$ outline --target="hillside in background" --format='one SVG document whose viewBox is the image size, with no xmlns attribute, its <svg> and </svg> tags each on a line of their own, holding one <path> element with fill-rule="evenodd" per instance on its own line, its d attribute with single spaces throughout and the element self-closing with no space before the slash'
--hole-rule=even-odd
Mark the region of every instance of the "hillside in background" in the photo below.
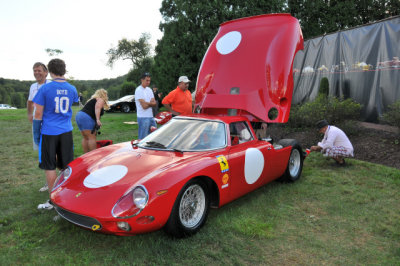
<svg viewBox="0 0 400 266">
<path fill-rule="evenodd" d="M 27 81 L 23 81 L 11 79 L 5 79 L 0 77 L 0 103 L 9 104 L 18 108 L 25 108 L 29 93 L 30 86 L 35 82 L 35 80 Z M 121 96 L 122 90 L 123 85 L 126 80 L 126 75 L 111 79 L 91 80 L 70 80 L 68 81 L 77 88 L 78 92 L 83 94 L 84 99 L 88 99 L 93 93 L 97 89 L 103 88 L 107 90 L 109 94 L 109 99 L 116 99 Z"/>
</svg>

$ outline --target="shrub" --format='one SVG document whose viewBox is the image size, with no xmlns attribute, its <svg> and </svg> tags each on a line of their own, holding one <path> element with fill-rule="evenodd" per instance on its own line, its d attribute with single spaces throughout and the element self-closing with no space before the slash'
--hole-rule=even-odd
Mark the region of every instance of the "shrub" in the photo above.
<svg viewBox="0 0 400 266">
<path fill-rule="evenodd" d="M 321 79 L 318 94 L 314 101 L 305 103 L 301 105 L 292 106 L 288 123 L 287 125 L 292 128 L 315 127 L 316 122 L 320 120 L 325 119 L 331 124 L 347 126 L 352 123 L 344 123 L 349 120 L 359 120 L 361 108 L 361 104 L 357 103 L 350 98 L 346 99 L 329 96 L 329 83 L 328 78 L 325 77 Z"/>
<path fill-rule="evenodd" d="M 388 106 L 388 111 L 384 113 L 380 119 L 380 120 L 393 126 L 399 127 L 400 129 L 400 100 L 399 100 L 394 103 Z"/>
<path fill-rule="evenodd" d="M 320 82 L 319 93 L 319 94 L 323 94 L 327 96 L 329 93 L 329 81 L 327 77 L 323 77 Z"/>
<path fill-rule="evenodd" d="M 293 106 L 291 109 L 290 117 L 288 122 L 288 126 L 295 128 L 311 127 L 315 127 L 316 122 L 320 120 L 325 119 L 331 124 L 337 125 L 342 123 L 347 120 L 359 120 L 361 108 L 361 104 L 357 103 L 351 99 L 347 99 L 345 100 L 341 98 L 331 97 L 323 94 L 319 94 L 316 99 L 312 102 L 308 102 L 301 105 Z"/>
</svg>

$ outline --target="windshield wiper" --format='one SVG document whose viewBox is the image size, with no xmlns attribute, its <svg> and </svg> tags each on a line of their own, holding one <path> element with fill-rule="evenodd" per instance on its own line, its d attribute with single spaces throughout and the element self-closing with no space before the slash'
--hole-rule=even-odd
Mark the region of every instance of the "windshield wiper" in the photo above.
<svg viewBox="0 0 400 266">
<path fill-rule="evenodd" d="M 154 141 L 148 141 L 150 142 L 146 142 L 146 147 L 150 147 L 157 148 L 166 149 L 165 145 L 162 144 Z"/>
<path fill-rule="evenodd" d="M 163 149 L 167 149 L 167 147 L 164 147 L 166 146 L 158 142 L 152 141 L 148 141 L 150 142 L 146 142 L 146 147 L 158 148 Z M 172 148 L 168 150 L 173 150 L 174 152 L 178 152 L 182 154 L 183 154 L 183 151 L 182 151 L 178 149 Z"/>
<path fill-rule="evenodd" d="M 172 150 L 175 152 L 177 152 L 183 154 L 183 151 L 178 149 L 173 148 Z"/>
</svg>

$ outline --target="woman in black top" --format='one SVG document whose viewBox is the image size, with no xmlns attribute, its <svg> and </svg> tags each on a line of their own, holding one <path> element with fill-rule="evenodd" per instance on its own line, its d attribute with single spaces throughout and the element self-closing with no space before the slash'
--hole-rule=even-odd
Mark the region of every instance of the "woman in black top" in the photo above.
<svg viewBox="0 0 400 266">
<path fill-rule="evenodd" d="M 97 129 L 101 127 L 102 125 L 100 118 L 104 113 L 104 109 L 108 110 L 109 108 L 107 91 L 103 89 L 98 89 L 87 102 L 80 112 L 78 112 L 75 119 L 81 133 L 83 137 L 82 141 L 82 145 L 84 153 L 96 149 L 96 137 Z"/>
</svg>

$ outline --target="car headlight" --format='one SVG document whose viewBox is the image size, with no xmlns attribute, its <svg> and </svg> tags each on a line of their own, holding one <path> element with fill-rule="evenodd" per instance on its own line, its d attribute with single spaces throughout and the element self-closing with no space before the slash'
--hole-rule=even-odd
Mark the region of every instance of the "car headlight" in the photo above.
<svg viewBox="0 0 400 266">
<path fill-rule="evenodd" d="M 61 171 L 54 184 L 52 191 L 53 191 L 63 184 L 71 175 L 72 173 L 72 168 L 68 166 L 68 167 Z"/>
<path fill-rule="evenodd" d="M 129 218 L 137 215 L 144 209 L 147 204 L 149 198 L 147 190 L 144 186 L 140 185 L 135 187 L 123 195 L 114 206 L 112 210 L 112 216 L 116 218 Z"/>
</svg>

